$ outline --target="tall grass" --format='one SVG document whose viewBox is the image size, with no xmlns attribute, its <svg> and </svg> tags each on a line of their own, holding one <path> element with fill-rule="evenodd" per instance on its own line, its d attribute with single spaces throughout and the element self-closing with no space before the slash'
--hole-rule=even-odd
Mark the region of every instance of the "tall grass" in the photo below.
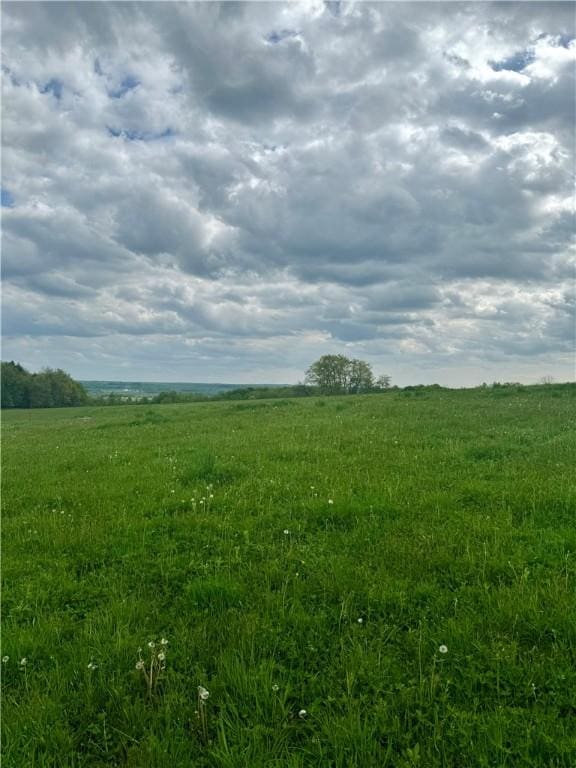
<svg viewBox="0 0 576 768">
<path fill-rule="evenodd" d="M 398 392 L 384 396 L 65 410 L 7 413 L 3 419 L 3 658 L 3 763 L 5 767 L 167 766 L 391 768 L 575 766 L 576 762 L 576 697 L 574 401 L 570 388 L 540 388 L 526 392 L 428 392 L 409 398 Z M 160 638 L 167 639 L 165 658 L 158 660 Z"/>
</svg>

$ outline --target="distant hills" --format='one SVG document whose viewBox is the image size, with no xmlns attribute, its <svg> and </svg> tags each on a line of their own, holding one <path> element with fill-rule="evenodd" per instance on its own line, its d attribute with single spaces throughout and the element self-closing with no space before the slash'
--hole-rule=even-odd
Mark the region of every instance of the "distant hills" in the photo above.
<svg viewBox="0 0 576 768">
<path fill-rule="evenodd" d="M 163 392 L 194 393 L 210 396 L 242 388 L 268 388 L 283 385 L 260 385 L 238 384 L 208 383 L 158 382 L 109 381 L 91 380 L 80 380 L 81 383 L 90 396 L 95 397 L 113 394 L 132 398 L 145 397 L 152 397 Z"/>
</svg>

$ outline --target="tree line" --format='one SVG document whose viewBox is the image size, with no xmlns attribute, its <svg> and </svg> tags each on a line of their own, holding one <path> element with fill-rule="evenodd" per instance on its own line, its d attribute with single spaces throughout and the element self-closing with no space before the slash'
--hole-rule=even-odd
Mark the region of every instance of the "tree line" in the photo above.
<svg viewBox="0 0 576 768">
<path fill-rule="evenodd" d="M 63 370 L 47 368 L 38 373 L 30 373 L 19 364 L 12 361 L 1 363 L 1 388 L 0 399 L 2 408 L 42 408 L 76 406 L 84 405 L 89 402 L 89 397 L 83 386 Z"/>
<path fill-rule="evenodd" d="M 289 386 L 269 387 L 242 387 L 213 395 L 189 392 L 163 392 L 151 397 L 133 398 L 114 393 L 91 398 L 83 386 L 63 370 L 47 368 L 38 373 L 30 373 L 21 364 L 13 362 L 1 362 L 1 408 L 44 408 L 88 405 L 152 404 L 194 402 L 213 400 L 245 400 L 290 397 L 305 397 L 319 394 L 326 395 L 358 394 L 381 391 L 390 388 L 390 376 L 375 378 L 371 366 L 366 362 L 341 355 L 323 355 L 306 371 L 304 383 Z"/>
<path fill-rule="evenodd" d="M 449 391 L 437 384 L 400 387 L 390 385 L 390 377 L 386 375 L 375 377 L 370 365 L 360 360 L 346 358 L 342 355 L 324 355 L 307 369 L 304 382 L 296 385 L 278 386 L 241 387 L 212 395 L 193 392 L 164 391 L 150 397 L 132 397 L 116 393 L 91 397 L 82 385 L 61 369 L 45 369 L 38 373 L 30 373 L 14 361 L 1 363 L 1 408 L 44 408 L 89 405 L 99 406 L 114 405 L 136 405 L 202 402 L 206 401 L 275 399 L 329 395 L 364 394 L 394 392 L 406 397 L 429 396 Z M 525 394 L 536 393 L 544 389 L 557 396 L 574 395 L 576 384 L 544 381 L 537 385 L 524 385 L 514 382 L 484 384 L 475 388 L 477 392 L 502 397 L 521 392 Z"/>
</svg>

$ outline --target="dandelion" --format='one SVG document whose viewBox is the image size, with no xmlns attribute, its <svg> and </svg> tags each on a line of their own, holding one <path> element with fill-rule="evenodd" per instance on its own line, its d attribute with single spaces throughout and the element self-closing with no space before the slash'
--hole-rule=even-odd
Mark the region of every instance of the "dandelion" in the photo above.
<svg viewBox="0 0 576 768">
<path fill-rule="evenodd" d="M 198 693 L 198 706 L 197 715 L 199 719 L 201 729 L 202 737 L 205 743 L 208 743 L 208 727 L 206 706 L 206 702 L 209 697 L 209 691 L 200 684 L 197 689 Z"/>
<path fill-rule="evenodd" d="M 333 505 L 334 502 L 332 501 L 334 500 L 329 498 L 328 500 L 328 504 L 331 505 Z"/>
<path fill-rule="evenodd" d="M 163 646 L 167 646 L 168 644 L 168 640 L 166 638 L 162 638 L 160 642 L 161 645 Z"/>
<path fill-rule="evenodd" d="M 279 686 L 277 684 L 273 684 L 272 687 L 272 691 L 274 692 L 278 692 L 279 690 Z"/>
<path fill-rule="evenodd" d="M 150 641 L 148 644 L 148 646 L 151 650 L 152 649 L 155 647 L 155 643 L 154 641 Z"/>
<path fill-rule="evenodd" d="M 283 535 L 289 535 L 290 533 L 289 529 L 284 529 L 283 533 L 285 534 Z"/>
<path fill-rule="evenodd" d="M 298 713 L 298 716 L 302 719 L 303 719 L 307 716 L 307 712 L 305 709 L 301 709 Z"/>
<path fill-rule="evenodd" d="M 157 656 L 158 660 L 163 661 L 166 659 L 166 656 L 165 652 L 161 651 L 162 652 L 159 652 Z"/>
<path fill-rule="evenodd" d="M 140 660 L 136 662 L 135 668 L 138 670 L 143 670 L 145 669 L 145 665 L 143 660 Z"/>
<path fill-rule="evenodd" d="M 364 618 L 360 617 L 357 620 L 358 625 L 363 623 L 363 619 Z"/>
<path fill-rule="evenodd" d="M 26 657 L 23 657 L 19 662 L 21 667 L 25 667 L 27 665 L 27 661 L 28 661 Z"/>
<path fill-rule="evenodd" d="M 9 660 L 9 656 L 6 655 L 2 657 L 2 663 L 6 664 Z"/>
<path fill-rule="evenodd" d="M 446 645 L 440 645 L 438 651 L 442 654 L 446 654 L 448 651 L 448 649 Z"/>
<path fill-rule="evenodd" d="M 97 665 L 95 662 L 91 661 L 90 661 L 87 666 L 88 669 L 92 671 L 93 670 L 97 669 Z"/>
</svg>

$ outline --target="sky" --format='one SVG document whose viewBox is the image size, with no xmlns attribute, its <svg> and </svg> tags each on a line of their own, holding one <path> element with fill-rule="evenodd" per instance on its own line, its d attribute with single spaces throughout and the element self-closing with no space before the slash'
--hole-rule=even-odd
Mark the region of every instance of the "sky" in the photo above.
<svg viewBox="0 0 576 768">
<path fill-rule="evenodd" d="M 495 381 L 573 380 L 575 352 L 574 177 L 576 40 L 574 4 L 566 2 L 411 2 L 353 3 L 312 1 L 291 3 L 178 2 L 3 2 L 2 7 L 2 359 L 19 361 L 30 370 L 58 366 L 80 379 L 269 383 L 297 383 L 311 363 L 325 353 L 364 359 L 399 385 L 426 383 L 465 387 Z"/>
</svg>

